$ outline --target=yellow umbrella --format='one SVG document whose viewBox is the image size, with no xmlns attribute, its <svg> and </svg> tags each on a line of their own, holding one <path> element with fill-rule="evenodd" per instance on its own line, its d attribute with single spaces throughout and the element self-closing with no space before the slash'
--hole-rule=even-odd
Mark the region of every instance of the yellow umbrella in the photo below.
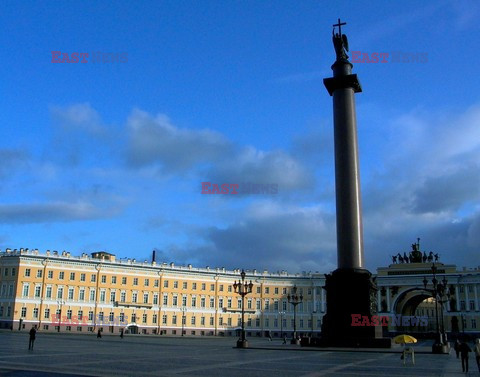
<svg viewBox="0 0 480 377">
<path fill-rule="evenodd" d="M 417 339 L 409 335 L 403 334 L 395 337 L 394 337 L 393 341 L 397 344 L 416 343 L 417 341 Z"/>
</svg>

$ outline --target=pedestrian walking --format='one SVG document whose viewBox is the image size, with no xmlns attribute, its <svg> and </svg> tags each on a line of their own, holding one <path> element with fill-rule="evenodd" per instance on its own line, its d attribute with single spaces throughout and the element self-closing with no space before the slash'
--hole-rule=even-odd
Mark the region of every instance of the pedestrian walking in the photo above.
<svg viewBox="0 0 480 377">
<path fill-rule="evenodd" d="M 462 367 L 462 371 L 466 373 L 468 373 L 469 368 L 468 357 L 469 357 L 468 353 L 472 351 L 468 344 L 467 345 L 466 340 L 463 340 L 459 347 L 461 359 Z"/>
<path fill-rule="evenodd" d="M 268 337 L 271 342 L 272 340 L 272 336 L 270 331 L 268 331 Z"/>
<path fill-rule="evenodd" d="M 474 349 L 475 356 L 476 358 L 477 366 L 480 373 L 480 339 L 476 339 L 476 341 Z"/>
<path fill-rule="evenodd" d="M 460 344 L 460 342 L 457 338 L 454 345 L 454 349 L 456 353 L 456 357 L 457 359 L 459 358 L 460 348 L 459 350 Z"/>
<path fill-rule="evenodd" d="M 29 332 L 29 350 L 33 350 L 35 338 L 36 338 L 36 326 L 32 326 L 31 330 Z"/>
<path fill-rule="evenodd" d="M 287 337 L 288 336 L 284 335 L 283 342 L 283 344 L 287 344 Z"/>
<path fill-rule="evenodd" d="M 124 329 L 122 328 L 120 334 L 120 336 L 123 340 L 124 334 Z"/>
<path fill-rule="evenodd" d="M 407 360 L 407 357 L 410 356 L 411 360 L 413 365 L 415 365 L 415 356 L 413 347 L 407 346 L 404 345 L 404 348 L 401 356 L 401 360 L 403 360 L 403 364 L 405 365 Z"/>
<path fill-rule="evenodd" d="M 100 328 L 97 333 L 97 338 L 101 338 L 102 337 Z"/>
</svg>

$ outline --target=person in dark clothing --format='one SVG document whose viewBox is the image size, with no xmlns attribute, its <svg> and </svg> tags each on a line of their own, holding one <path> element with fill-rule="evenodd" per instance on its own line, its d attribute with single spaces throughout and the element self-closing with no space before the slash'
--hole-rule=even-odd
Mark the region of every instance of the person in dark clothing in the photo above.
<svg viewBox="0 0 480 377">
<path fill-rule="evenodd" d="M 120 336 L 123 340 L 124 334 L 124 330 L 122 329 L 121 328 Z"/>
<path fill-rule="evenodd" d="M 32 328 L 29 332 L 29 350 L 33 350 L 35 338 L 36 336 L 36 327 L 37 326 L 33 327 Z"/>
<path fill-rule="evenodd" d="M 476 357 L 477 366 L 480 373 L 480 339 L 476 339 L 475 345 L 474 348 L 475 357 Z"/>
<path fill-rule="evenodd" d="M 97 338 L 101 338 L 102 337 L 101 332 L 101 330 L 99 329 L 97 334 Z"/>
<path fill-rule="evenodd" d="M 461 356 L 462 367 L 462 371 L 466 373 L 467 373 L 469 368 L 468 361 L 468 353 L 472 351 L 468 344 L 467 344 L 465 340 L 463 340 L 459 347 Z"/>
<path fill-rule="evenodd" d="M 460 345 L 460 341 L 458 339 L 455 341 L 454 348 L 454 349 L 456 353 L 456 357 L 457 359 L 459 358 L 460 348 L 459 350 Z"/>
</svg>

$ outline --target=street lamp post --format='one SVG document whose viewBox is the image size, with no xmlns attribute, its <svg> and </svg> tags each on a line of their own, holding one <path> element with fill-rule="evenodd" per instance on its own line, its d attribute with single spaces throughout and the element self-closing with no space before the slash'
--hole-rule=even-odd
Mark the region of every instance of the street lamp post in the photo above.
<svg viewBox="0 0 480 377">
<path fill-rule="evenodd" d="M 20 318 L 19 322 L 18 331 L 20 331 L 22 327 L 23 322 L 23 318 Z M 15 317 L 16 317 L 18 312 L 17 310 L 13 313 L 15 313 Z M 13 323 L 12 321 L 12 325 L 13 327 Z"/>
<path fill-rule="evenodd" d="M 291 344 L 299 344 L 299 342 L 297 338 L 296 327 L 296 308 L 303 300 L 303 296 L 302 294 L 298 295 L 297 293 L 297 289 L 296 284 L 292 289 L 292 294 L 287 295 L 288 302 L 293 305 L 294 309 L 294 326 L 293 336 L 291 340 Z"/>
<path fill-rule="evenodd" d="M 427 289 L 428 281 L 424 276 L 424 280 L 423 278 L 424 289 L 432 293 L 432 295 L 435 300 L 436 333 L 436 337 L 435 342 L 432 347 L 432 353 L 449 353 L 449 345 L 447 341 L 446 336 L 443 319 L 443 304 L 444 302 L 442 298 L 447 291 L 447 295 L 449 294 L 447 286 L 448 280 L 444 277 L 442 281 L 437 280 L 436 277 L 437 268 L 433 262 L 431 269 L 433 276 L 432 281 L 433 289 Z M 442 332 L 440 332 L 438 310 L 438 303 L 440 300 L 442 311 Z"/>
<path fill-rule="evenodd" d="M 181 335 L 183 338 L 184 334 L 184 328 L 186 320 L 186 314 L 185 314 L 187 310 L 186 306 L 181 308 L 182 314 L 182 333 Z"/>
<path fill-rule="evenodd" d="M 60 332 L 61 321 L 62 315 L 62 305 L 66 304 L 64 303 L 66 302 L 62 300 L 58 300 L 57 303 L 59 306 L 59 322 L 57 330 L 57 332 Z"/>
<path fill-rule="evenodd" d="M 280 316 L 281 332 L 281 338 L 283 338 L 283 316 L 285 315 L 285 311 L 281 311 L 280 313 L 279 311 Z"/>
<path fill-rule="evenodd" d="M 237 340 L 237 348 L 248 348 L 248 343 L 245 336 L 245 327 L 244 314 L 245 310 L 244 299 L 247 294 L 252 293 L 253 285 L 251 279 L 249 284 L 245 281 L 245 277 L 246 273 L 242 268 L 241 277 L 241 281 L 235 281 L 233 285 L 235 293 L 240 294 L 242 299 L 241 301 L 242 305 L 241 318 L 241 339 Z"/>
<path fill-rule="evenodd" d="M 316 314 L 316 310 L 313 310 L 311 314 L 311 337 L 315 336 L 314 335 L 314 314 Z"/>
<path fill-rule="evenodd" d="M 443 344 L 447 344 L 447 337 L 444 320 L 444 304 L 450 300 L 451 295 L 449 290 L 447 287 L 448 280 L 444 277 L 442 280 L 442 284 L 439 285 L 439 300 L 441 307 L 441 318 L 442 336 Z"/>
</svg>

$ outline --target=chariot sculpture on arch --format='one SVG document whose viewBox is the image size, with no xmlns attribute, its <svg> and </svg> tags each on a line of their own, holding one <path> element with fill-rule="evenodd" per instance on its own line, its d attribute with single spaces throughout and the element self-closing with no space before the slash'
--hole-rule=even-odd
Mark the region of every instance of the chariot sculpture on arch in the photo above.
<svg viewBox="0 0 480 377">
<path fill-rule="evenodd" d="M 439 254 L 431 252 L 427 255 L 426 251 L 422 253 L 420 249 L 420 238 L 417 238 L 417 243 L 411 244 L 412 250 L 409 254 L 405 253 L 403 255 L 399 253 L 392 256 L 392 264 L 415 263 L 435 263 L 439 262 Z"/>
</svg>

